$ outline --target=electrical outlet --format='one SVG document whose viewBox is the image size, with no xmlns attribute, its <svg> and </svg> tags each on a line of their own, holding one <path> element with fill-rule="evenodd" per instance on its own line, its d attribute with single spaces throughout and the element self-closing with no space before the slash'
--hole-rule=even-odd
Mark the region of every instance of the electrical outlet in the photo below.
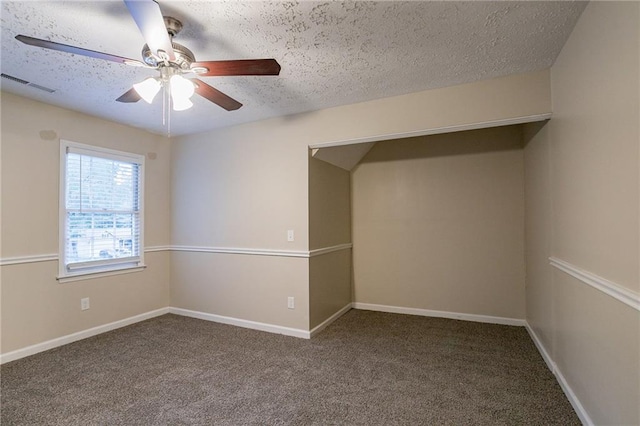
<svg viewBox="0 0 640 426">
<path fill-rule="evenodd" d="M 294 297 L 288 297 L 287 305 L 288 309 L 294 309 L 295 306 L 294 301 Z"/>
<path fill-rule="evenodd" d="M 90 307 L 90 299 L 88 298 L 82 298 L 81 301 L 81 310 L 88 310 Z"/>
<path fill-rule="evenodd" d="M 287 241 L 289 242 L 293 242 L 294 240 L 294 230 L 288 230 L 287 233 Z"/>
</svg>

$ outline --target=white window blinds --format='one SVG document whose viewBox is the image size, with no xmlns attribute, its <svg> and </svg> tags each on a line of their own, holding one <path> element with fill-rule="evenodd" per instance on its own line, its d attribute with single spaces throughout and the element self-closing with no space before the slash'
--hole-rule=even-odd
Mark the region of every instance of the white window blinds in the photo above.
<svg viewBox="0 0 640 426">
<path fill-rule="evenodd" d="M 143 156 L 118 152 L 66 142 L 63 146 L 65 155 L 64 160 L 64 251 L 61 275 L 67 275 L 77 273 L 111 270 L 129 266 L 136 266 L 141 263 L 142 245 L 142 182 Z"/>
</svg>

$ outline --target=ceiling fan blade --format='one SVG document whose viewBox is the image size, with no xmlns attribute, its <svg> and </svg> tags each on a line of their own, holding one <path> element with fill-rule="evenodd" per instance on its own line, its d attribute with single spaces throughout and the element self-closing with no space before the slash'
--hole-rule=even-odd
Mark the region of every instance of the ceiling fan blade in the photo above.
<svg viewBox="0 0 640 426">
<path fill-rule="evenodd" d="M 159 57 L 161 56 L 158 52 L 165 52 L 169 60 L 175 60 L 175 55 L 173 49 L 171 40 L 168 34 L 164 19 L 159 6 L 155 0 L 123 0 L 129 11 L 135 21 L 151 51 Z"/>
<path fill-rule="evenodd" d="M 193 62 L 190 68 L 200 76 L 242 76 L 265 75 L 279 75 L 281 68 L 276 59 L 253 59 L 249 60 L 229 60 L 215 61 Z M 199 72 L 198 68 L 207 68 L 206 72 Z"/>
<path fill-rule="evenodd" d="M 205 83 L 198 79 L 190 79 L 195 85 L 195 92 L 199 95 L 216 104 L 228 111 L 236 110 L 240 108 L 242 104 L 234 99 Z"/>
<path fill-rule="evenodd" d="M 110 61 L 122 63 L 129 65 L 147 67 L 146 65 L 139 61 L 105 53 L 81 48 L 64 44 L 41 39 L 39 39 L 23 35 L 17 35 L 15 38 L 23 43 L 30 45 L 68 53 L 80 55 Z"/>
<path fill-rule="evenodd" d="M 132 88 L 126 92 L 118 98 L 117 97 L 116 101 L 126 103 L 133 103 L 137 102 L 142 98 L 134 88 Z"/>
</svg>

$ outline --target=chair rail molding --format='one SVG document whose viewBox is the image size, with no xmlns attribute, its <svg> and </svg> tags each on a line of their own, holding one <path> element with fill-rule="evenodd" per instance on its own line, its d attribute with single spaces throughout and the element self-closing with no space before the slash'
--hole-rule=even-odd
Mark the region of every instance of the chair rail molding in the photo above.
<svg viewBox="0 0 640 426">
<path fill-rule="evenodd" d="M 52 254 L 29 255 L 0 258 L 0 266 L 10 265 L 25 264 L 43 262 L 54 261 L 58 261 L 58 253 L 50 253 Z M 152 252 L 156 252 L 167 251 L 171 250 L 171 246 L 147 246 L 144 250 L 145 253 Z"/>
<path fill-rule="evenodd" d="M 12 257 L 0 258 L 0 266 L 21 264 L 34 263 L 52 261 L 58 261 L 58 254 L 56 253 L 54 254 L 31 255 L 25 256 L 18 256 Z"/>
<path fill-rule="evenodd" d="M 336 245 L 334 246 L 326 247 L 318 249 L 314 249 L 309 251 L 309 257 L 313 257 L 331 253 L 333 252 L 345 250 L 350 249 L 353 247 L 352 243 L 345 243 L 343 244 Z"/>
<path fill-rule="evenodd" d="M 195 246 L 189 246 L 175 245 L 171 247 L 171 251 L 193 252 L 210 253 L 232 254 L 249 255 L 270 256 L 293 257 L 299 257 L 303 258 L 309 256 L 308 251 L 290 250 L 263 249 L 257 248 L 245 248 L 223 247 Z"/>
<path fill-rule="evenodd" d="M 640 311 L 640 294 L 637 293 L 618 284 L 601 277 L 555 257 L 549 257 L 550 264 L 556 268 L 562 271 L 584 283 L 606 294 L 635 309 Z"/>
<path fill-rule="evenodd" d="M 338 245 L 309 250 L 286 250 L 255 248 L 218 247 L 200 246 L 167 245 L 159 246 L 151 246 L 145 247 L 144 252 L 148 253 L 170 251 L 212 253 L 244 255 L 275 256 L 286 257 L 309 258 L 352 248 L 352 243 L 343 243 Z M 32 263 L 52 261 L 58 261 L 58 253 L 48 254 L 10 257 L 0 258 L 0 266 Z"/>
</svg>

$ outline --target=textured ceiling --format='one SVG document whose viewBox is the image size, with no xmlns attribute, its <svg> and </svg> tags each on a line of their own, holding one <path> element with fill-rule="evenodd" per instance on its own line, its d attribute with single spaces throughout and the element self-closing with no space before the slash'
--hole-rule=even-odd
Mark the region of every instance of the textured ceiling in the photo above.
<svg viewBox="0 0 640 426">
<path fill-rule="evenodd" d="M 552 65 L 585 6 L 583 2 L 552 1 L 534 2 L 454 2 L 391 1 L 373 2 L 292 2 L 228 1 L 190 2 L 159 1 L 163 14 L 179 18 L 185 26 L 175 41 L 190 48 L 198 60 L 274 58 L 283 66 L 279 77 L 201 77 L 204 81 L 245 104 L 240 110 L 229 112 L 195 95 L 192 109 L 171 114 L 171 135 L 202 132 L 214 128 L 296 113 L 547 68 Z M 52 94 L 2 78 L 2 90 L 162 134 L 168 134 L 162 123 L 162 102 L 158 97 L 152 106 L 144 102 L 125 104 L 114 101 L 134 84 L 157 72 L 25 45 L 13 38 L 21 34 L 140 60 L 143 38 L 122 1 L 64 2 L 2 1 L 1 6 L 1 72 L 56 90 Z"/>
</svg>

